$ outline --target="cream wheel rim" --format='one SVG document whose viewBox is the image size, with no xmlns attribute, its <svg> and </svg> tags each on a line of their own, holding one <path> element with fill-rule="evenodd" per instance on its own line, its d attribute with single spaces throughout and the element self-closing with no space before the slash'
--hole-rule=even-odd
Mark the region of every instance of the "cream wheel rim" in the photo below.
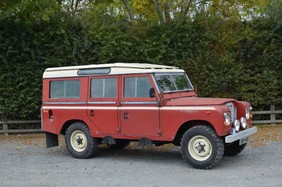
<svg viewBox="0 0 282 187">
<path fill-rule="evenodd" d="M 72 147 L 75 151 L 80 152 L 84 151 L 86 149 L 87 145 L 87 139 L 85 133 L 81 132 L 83 131 L 77 130 L 75 131 L 71 134 L 70 141 Z"/>
<path fill-rule="evenodd" d="M 208 159 L 211 156 L 212 152 L 212 146 L 210 142 L 206 137 L 199 135 L 192 137 L 188 144 L 188 150 L 190 154 L 192 157 L 193 158 L 198 161 L 204 161 Z"/>
</svg>

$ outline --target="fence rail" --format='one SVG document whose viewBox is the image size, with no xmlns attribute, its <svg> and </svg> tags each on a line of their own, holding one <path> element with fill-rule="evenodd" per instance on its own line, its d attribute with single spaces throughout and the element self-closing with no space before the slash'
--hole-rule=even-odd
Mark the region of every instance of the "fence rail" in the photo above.
<svg viewBox="0 0 282 187">
<path fill-rule="evenodd" d="M 27 129 L 21 128 L 23 125 L 30 124 L 39 124 L 42 122 L 39 120 L 2 120 L 4 121 L 0 121 L 0 134 L 17 133 L 25 133 L 38 132 L 42 132 L 40 128 Z M 264 115 L 270 115 L 270 119 L 266 120 L 252 120 L 253 124 L 282 124 L 282 119 L 277 119 L 277 114 L 282 114 L 282 110 L 275 110 L 275 105 L 271 105 L 270 107 L 270 111 L 254 111 L 252 112 L 253 116 Z M 18 127 L 18 129 L 11 129 L 10 130 L 9 125 L 15 125 L 15 123 Z M 2 131 L 1 128 L 1 124 L 2 126 Z"/>
<path fill-rule="evenodd" d="M 38 132 L 42 132 L 40 128 L 27 129 L 25 128 L 19 128 L 23 126 L 23 125 L 30 124 L 39 124 L 42 122 L 39 120 L 2 120 L 4 121 L 0 121 L 0 126 L 2 123 L 2 130 L 0 130 L 0 134 L 5 134 L 7 135 L 9 133 L 25 133 Z M 13 125 L 11 124 L 16 124 L 18 127 L 18 129 L 11 129 L 10 130 L 9 125 Z"/>
</svg>

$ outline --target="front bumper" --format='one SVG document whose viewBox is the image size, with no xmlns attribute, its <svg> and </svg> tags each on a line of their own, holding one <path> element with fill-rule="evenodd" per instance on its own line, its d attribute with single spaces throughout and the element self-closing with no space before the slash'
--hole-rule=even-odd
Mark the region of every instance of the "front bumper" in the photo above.
<svg viewBox="0 0 282 187">
<path fill-rule="evenodd" d="M 257 131 L 257 127 L 253 127 L 248 129 L 247 129 L 239 132 L 233 135 L 229 135 L 225 137 L 225 143 L 231 143 L 236 141 L 245 137 L 247 137 L 251 135 L 256 133 Z"/>
</svg>

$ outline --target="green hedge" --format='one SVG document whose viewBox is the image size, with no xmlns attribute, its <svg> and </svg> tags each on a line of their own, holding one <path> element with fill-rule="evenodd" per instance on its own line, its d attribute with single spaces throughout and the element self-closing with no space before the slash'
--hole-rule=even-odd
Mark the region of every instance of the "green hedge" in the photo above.
<svg viewBox="0 0 282 187">
<path fill-rule="evenodd" d="M 175 65 L 185 69 L 191 80 L 197 87 L 200 96 L 211 97 L 229 97 L 249 101 L 255 106 L 263 106 L 271 104 L 281 105 L 281 86 L 282 42 L 282 23 L 270 18 L 260 18 L 247 22 L 241 22 L 223 19 L 218 17 L 208 18 L 199 18 L 189 22 L 180 24 L 174 22 L 163 24 L 140 22 L 129 22 L 124 18 L 108 17 L 102 21 L 98 19 L 96 14 L 86 14 L 81 17 L 74 17 L 59 10 L 38 20 L 30 21 L 21 21 L 12 17 L 5 17 L 0 20 L 0 108 L 6 117 L 10 119 L 32 119 L 39 118 L 40 114 L 41 100 L 42 74 L 45 68 L 49 67 L 60 66 L 120 62 L 149 63 Z"/>
</svg>

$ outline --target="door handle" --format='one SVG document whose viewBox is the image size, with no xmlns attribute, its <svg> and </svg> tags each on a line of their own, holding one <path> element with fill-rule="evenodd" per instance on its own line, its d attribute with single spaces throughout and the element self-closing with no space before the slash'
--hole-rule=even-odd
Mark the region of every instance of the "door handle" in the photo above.
<svg viewBox="0 0 282 187">
<path fill-rule="evenodd" d="M 124 113 L 123 114 L 123 119 L 128 119 L 128 113 L 126 112 Z"/>
<path fill-rule="evenodd" d="M 90 116 L 94 116 L 94 110 L 90 110 Z"/>
<path fill-rule="evenodd" d="M 50 110 L 48 111 L 49 119 L 52 120 L 54 119 L 53 112 L 54 111 Z"/>
</svg>

